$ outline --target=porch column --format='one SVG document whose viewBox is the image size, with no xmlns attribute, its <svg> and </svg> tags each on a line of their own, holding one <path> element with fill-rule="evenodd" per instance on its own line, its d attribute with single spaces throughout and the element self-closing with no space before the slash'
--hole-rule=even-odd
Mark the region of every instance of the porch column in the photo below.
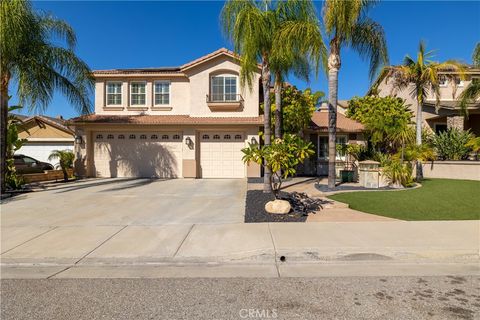
<svg viewBox="0 0 480 320">
<path fill-rule="evenodd" d="M 464 116 L 454 115 L 456 116 L 448 116 L 447 119 L 447 127 L 448 129 L 455 128 L 462 131 L 464 130 L 464 126 L 465 122 Z"/>
</svg>

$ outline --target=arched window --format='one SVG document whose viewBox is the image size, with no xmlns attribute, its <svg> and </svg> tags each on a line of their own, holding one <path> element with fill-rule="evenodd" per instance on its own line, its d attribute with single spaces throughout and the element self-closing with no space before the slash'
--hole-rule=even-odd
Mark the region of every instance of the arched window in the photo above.
<svg viewBox="0 0 480 320">
<path fill-rule="evenodd" d="M 123 134 L 119 134 L 121 135 L 118 135 L 118 139 L 125 139 L 125 136 Z"/>
<path fill-rule="evenodd" d="M 236 135 L 235 136 L 235 140 L 241 140 L 242 138 L 243 137 L 239 134 L 238 134 Z"/>
<path fill-rule="evenodd" d="M 158 139 L 158 136 L 156 134 L 152 134 L 154 135 L 151 135 L 151 139 L 154 140 Z"/>
<path fill-rule="evenodd" d="M 107 139 L 114 139 L 114 135 L 112 134 L 108 134 L 107 137 Z"/>
<path fill-rule="evenodd" d="M 141 136 L 140 134 L 140 139 L 142 139 L 143 140 L 147 138 L 148 137 L 144 134 L 142 134 Z"/>
<path fill-rule="evenodd" d="M 176 134 L 174 135 L 173 136 L 174 141 L 175 140 L 179 140 L 180 139 L 180 135 Z"/>
<path fill-rule="evenodd" d="M 97 134 L 96 137 L 96 139 L 103 139 L 103 135 L 101 134 Z"/>
<path fill-rule="evenodd" d="M 134 134 L 130 134 L 129 137 L 129 139 L 136 139 L 136 135 Z"/>
<path fill-rule="evenodd" d="M 204 134 L 202 137 L 202 139 L 206 140 L 210 140 L 208 139 L 210 138 L 208 134 Z"/>
<path fill-rule="evenodd" d="M 214 141 L 215 140 L 219 140 L 220 139 L 220 135 L 216 134 L 213 136 Z"/>
<path fill-rule="evenodd" d="M 232 137 L 228 134 L 224 135 L 224 137 L 225 140 L 230 140 L 231 138 Z"/>
<path fill-rule="evenodd" d="M 166 140 L 169 139 L 169 135 L 162 135 L 162 140 Z"/>
</svg>

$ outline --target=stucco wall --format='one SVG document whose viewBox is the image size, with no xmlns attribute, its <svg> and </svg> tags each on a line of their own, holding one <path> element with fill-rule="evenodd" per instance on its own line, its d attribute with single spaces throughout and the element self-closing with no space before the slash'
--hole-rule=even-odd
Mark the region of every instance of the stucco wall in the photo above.
<svg viewBox="0 0 480 320">
<path fill-rule="evenodd" d="M 423 173 L 425 178 L 436 178 L 457 179 L 476 180 L 480 180 L 480 161 L 436 161 L 432 163 L 431 162 L 423 164 Z"/>
<path fill-rule="evenodd" d="M 95 88 L 95 114 L 120 115 L 149 114 L 154 115 L 180 115 L 233 117 L 244 116 L 259 116 L 259 73 L 254 76 L 252 90 L 248 88 L 241 88 L 238 79 L 238 92 L 244 99 L 243 108 L 233 111 L 213 111 L 207 106 L 206 96 L 210 91 L 210 75 L 217 73 L 224 73 L 238 75 L 240 71 L 240 66 L 234 59 L 226 55 L 221 55 L 213 59 L 186 70 L 184 74 L 157 76 L 147 75 L 130 75 L 110 77 L 103 75 L 97 77 Z M 146 106 L 130 106 L 129 84 L 136 81 L 146 81 Z M 170 82 L 170 105 L 154 105 L 153 93 L 154 83 L 158 80 Z M 105 84 L 110 81 L 122 83 L 122 105 L 116 106 L 106 106 Z"/>
</svg>

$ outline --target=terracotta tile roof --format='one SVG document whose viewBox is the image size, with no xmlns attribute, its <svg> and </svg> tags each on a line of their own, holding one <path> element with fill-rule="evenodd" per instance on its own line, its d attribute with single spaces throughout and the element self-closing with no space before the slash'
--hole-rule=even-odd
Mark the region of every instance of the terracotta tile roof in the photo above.
<svg viewBox="0 0 480 320">
<path fill-rule="evenodd" d="M 92 114 L 71 119 L 67 122 L 74 124 L 86 123 L 93 124 L 97 123 L 106 124 L 104 123 L 113 124 L 129 124 L 152 125 L 162 124 L 169 125 L 184 125 L 207 124 L 230 124 L 234 125 L 245 124 L 254 124 L 259 125 L 263 124 L 263 116 L 253 117 L 193 117 L 186 115 L 108 115 L 100 115 Z"/>
<path fill-rule="evenodd" d="M 40 121 L 51 125 L 70 134 L 73 134 L 73 130 L 68 127 L 65 119 L 61 118 L 56 118 L 44 115 L 39 115 L 27 116 L 23 115 L 15 114 L 15 116 L 25 123 L 31 121 Z"/>
<path fill-rule="evenodd" d="M 235 58 L 239 58 L 238 57 L 234 52 L 229 50 L 225 48 L 221 48 L 209 54 L 208 54 L 201 57 L 185 64 L 180 67 L 182 70 L 188 68 L 189 68 L 202 62 L 210 59 L 218 55 L 223 53 Z"/>
<path fill-rule="evenodd" d="M 364 131 L 364 126 L 360 123 L 354 120 L 348 118 L 344 115 L 340 113 L 337 113 L 337 132 L 350 132 L 355 133 Z M 318 112 L 314 112 L 310 126 L 310 129 L 317 130 L 323 132 L 328 132 L 328 112 L 316 111 Z"/>
</svg>

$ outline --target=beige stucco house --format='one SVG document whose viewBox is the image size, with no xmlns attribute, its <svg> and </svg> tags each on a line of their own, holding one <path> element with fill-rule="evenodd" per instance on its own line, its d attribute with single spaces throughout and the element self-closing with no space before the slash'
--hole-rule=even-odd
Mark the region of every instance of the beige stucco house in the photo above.
<svg viewBox="0 0 480 320">
<path fill-rule="evenodd" d="M 258 134 L 263 121 L 259 112 L 260 90 L 259 86 L 260 68 L 255 75 L 252 89 L 241 87 L 239 79 L 240 67 L 237 57 L 228 49 L 221 49 L 178 67 L 130 69 L 98 70 L 93 72 L 96 81 L 95 92 L 95 113 L 72 119 L 76 134 L 75 143 L 76 162 L 75 166 L 78 176 L 101 177 L 227 178 L 260 177 L 260 167 L 255 164 L 247 165 L 243 163 L 241 150 L 250 142 L 259 142 Z"/>
<path fill-rule="evenodd" d="M 48 158 L 53 150 L 73 150 L 74 146 L 74 131 L 66 125 L 65 121 L 61 116 L 55 117 L 57 118 L 41 115 L 27 116 L 19 115 L 15 116 L 24 122 L 19 126 L 19 130 L 18 134 L 20 139 L 27 139 L 26 143 L 18 150 L 17 149 L 16 154 L 22 154 L 43 162 L 48 162 L 55 166 L 58 164 L 58 160 L 49 160 Z"/>
<path fill-rule="evenodd" d="M 480 79 L 480 69 L 471 67 L 465 71 L 464 80 L 461 80 L 458 74 L 445 71 L 441 73 L 440 80 L 440 104 L 436 111 L 436 99 L 433 91 L 431 89 L 423 107 L 423 114 L 424 126 L 430 129 L 434 132 L 438 132 L 446 130 L 449 128 L 454 127 L 464 130 L 470 129 L 476 136 L 480 136 L 480 101 L 473 103 L 468 106 L 468 118 L 462 115 L 458 106 L 459 96 L 467 86 L 471 83 L 472 79 Z M 415 120 L 416 114 L 416 103 L 410 93 L 413 87 L 410 87 L 400 91 L 396 90 L 392 84 L 393 81 L 387 78 L 375 83 L 368 94 L 372 94 L 375 90 L 379 96 L 395 95 L 404 99 L 409 104 L 413 114 L 413 120 Z"/>
</svg>

